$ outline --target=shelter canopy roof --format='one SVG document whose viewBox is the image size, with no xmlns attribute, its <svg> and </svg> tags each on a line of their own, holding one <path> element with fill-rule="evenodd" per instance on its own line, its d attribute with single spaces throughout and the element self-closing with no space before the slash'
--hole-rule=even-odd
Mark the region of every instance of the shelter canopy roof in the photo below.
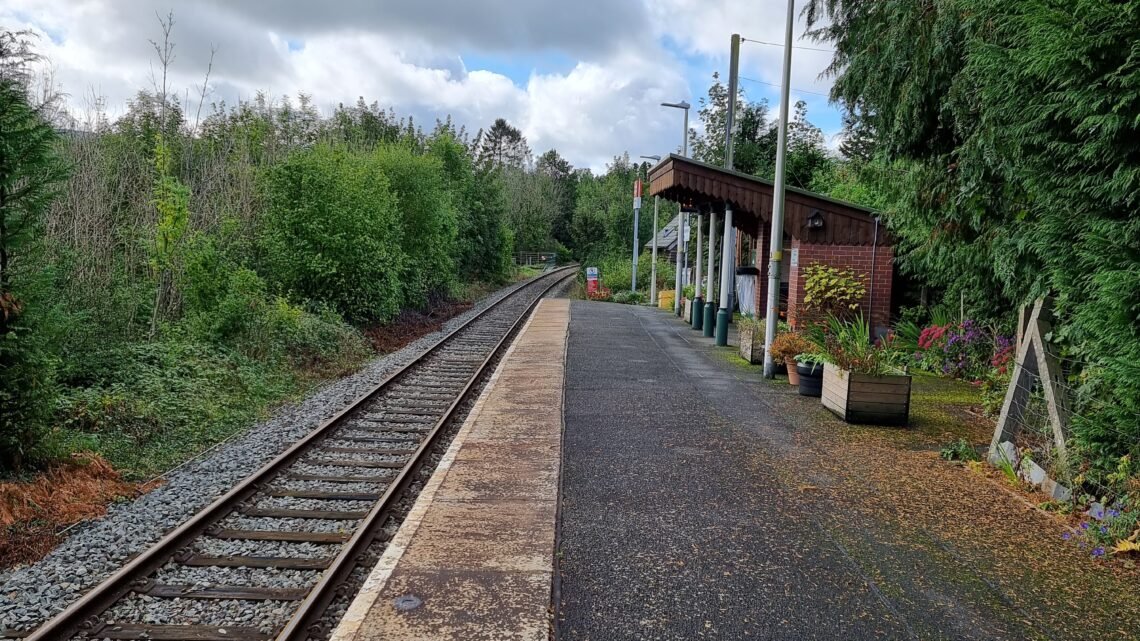
<svg viewBox="0 0 1140 641">
<path fill-rule="evenodd" d="M 754 235 L 761 224 L 769 225 L 771 220 L 774 186 L 770 181 L 740 172 L 732 171 L 671 153 L 650 170 L 649 195 L 661 197 L 701 211 L 722 211 L 726 203 L 732 207 L 734 215 L 733 226 Z M 877 214 L 871 209 L 804 190 L 788 187 L 786 191 L 784 231 L 790 236 L 809 243 L 855 245 L 890 244 L 877 223 Z"/>
</svg>

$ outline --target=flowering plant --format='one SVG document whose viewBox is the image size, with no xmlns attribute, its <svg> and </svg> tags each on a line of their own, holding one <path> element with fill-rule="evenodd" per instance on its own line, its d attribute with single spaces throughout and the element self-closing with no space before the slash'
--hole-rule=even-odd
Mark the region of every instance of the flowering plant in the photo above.
<svg viewBox="0 0 1140 641">
<path fill-rule="evenodd" d="M 1138 523 L 1139 514 L 1135 509 L 1128 510 L 1127 501 L 1123 499 L 1117 501 L 1101 514 L 1091 515 L 1089 519 L 1082 521 L 1078 527 L 1066 530 L 1061 535 L 1063 539 L 1074 541 L 1082 547 L 1089 549 L 1092 556 L 1097 558 L 1105 556 L 1109 552 L 1121 554 L 1140 550 L 1135 543 L 1140 534 Z"/>
<path fill-rule="evenodd" d="M 927 370 L 949 376 L 974 380 L 982 379 L 994 368 L 1004 375 L 1013 355 L 1013 341 L 1008 337 L 992 334 L 969 318 L 958 324 L 933 325 L 922 329 L 917 338 L 917 348 L 914 355 L 915 365 Z"/>
</svg>

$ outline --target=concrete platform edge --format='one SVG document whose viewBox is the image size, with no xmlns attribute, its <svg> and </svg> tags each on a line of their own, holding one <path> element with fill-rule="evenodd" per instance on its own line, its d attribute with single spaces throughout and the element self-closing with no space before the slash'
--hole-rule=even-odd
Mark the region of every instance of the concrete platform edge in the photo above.
<svg viewBox="0 0 1140 641">
<path fill-rule="evenodd" d="M 355 641 L 361 629 L 416 533 L 422 524 L 444 480 L 454 464 L 457 456 L 476 425 L 488 399 L 519 345 L 534 321 L 543 302 L 542 300 L 512 341 L 438 465 L 435 471 L 420 493 L 408 514 L 331 635 L 328 641 Z"/>
</svg>

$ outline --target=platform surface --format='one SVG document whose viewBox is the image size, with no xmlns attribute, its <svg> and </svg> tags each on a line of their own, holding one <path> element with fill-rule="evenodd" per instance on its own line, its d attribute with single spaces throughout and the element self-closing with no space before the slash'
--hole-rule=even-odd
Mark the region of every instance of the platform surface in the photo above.
<svg viewBox="0 0 1140 641">
<path fill-rule="evenodd" d="M 417 501 L 332 637 L 333 641 L 417 641 L 455 639 L 475 641 L 537 641 L 549 638 L 551 596 L 562 426 L 563 370 L 570 301 L 546 298 L 540 304 L 503 359 Z"/>
<path fill-rule="evenodd" d="M 904 456 L 897 446 L 866 446 L 866 442 L 892 443 L 899 428 L 845 427 L 814 399 L 802 397 L 784 381 L 766 381 L 730 349 L 719 348 L 671 314 L 643 307 L 574 301 L 567 351 L 557 627 L 559 641 L 737 639 L 847 641 L 883 639 L 1003 641 L 1091 637 L 1053 634 L 1039 612 L 1016 603 L 1018 584 L 1007 591 L 996 584 L 1009 571 L 974 561 L 1002 556 L 965 555 L 960 530 L 916 525 L 922 510 L 955 503 L 954 496 L 937 502 L 897 491 L 893 480 L 878 473 L 880 455 Z M 1012 503 L 989 507 L 1017 519 L 1025 506 Z M 861 454 L 846 457 L 831 449 L 849 444 Z M 933 450 L 905 460 L 938 462 Z M 919 473 L 920 468 L 889 465 L 893 473 Z M 843 429 L 861 435 L 829 438 Z"/>
</svg>

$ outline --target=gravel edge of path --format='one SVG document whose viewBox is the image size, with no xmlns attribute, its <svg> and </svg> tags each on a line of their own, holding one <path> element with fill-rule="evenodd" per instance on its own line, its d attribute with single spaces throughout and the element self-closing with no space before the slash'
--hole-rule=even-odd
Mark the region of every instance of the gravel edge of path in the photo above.
<svg viewBox="0 0 1140 641">
<path fill-rule="evenodd" d="M 395 352 L 374 358 L 354 374 L 321 385 L 302 400 L 279 407 L 270 416 L 204 456 L 175 469 L 167 478 L 165 484 L 134 500 L 110 505 L 105 516 L 72 529 L 60 544 L 40 561 L 0 572 L 0 632 L 5 628 L 24 630 L 35 627 L 58 612 L 117 570 L 129 556 L 140 552 L 291 445 L 302 436 L 371 389 L 391 372 L 412 360 L 419 353 L 482 310 L 534 279 L 505 286 L 475 302 L 472 308 L 446 321 L 439 330 L 421 337 Z"/>
</svg>

